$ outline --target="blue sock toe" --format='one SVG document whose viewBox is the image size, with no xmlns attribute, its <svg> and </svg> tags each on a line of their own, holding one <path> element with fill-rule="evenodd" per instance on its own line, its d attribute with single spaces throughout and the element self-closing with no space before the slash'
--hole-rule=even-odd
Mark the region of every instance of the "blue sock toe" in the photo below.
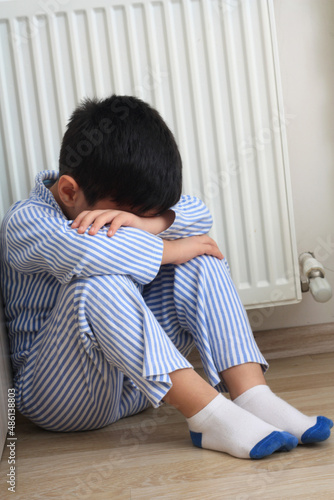
<svg viewBox="0 0 334 500">
<path fill-rule="evenodd" d="M 286 432 L 273 431 L 273 432 L 263 439 L 253 447 L 249 454 L 250 458 L 255 459 L 260 459 L 266 456 L 270 455 L 276 451 L 288 451 L 297 446 L 299 440 L 294 436 Z"/>
<path fill-rule="evenodd" d="M 281 432 L 281 434 L 283 434 L 285 438 L 285 442 L 282 447 L 277 450 L 278 451 L 289 451 L 294 448 L 298 445 L 298 438 L 287 432 Z"/>
<path fill-rule="evenodd" d="M 301 442 L 304 444 L 319 442 L 323 441 L 329 438 L 330 434 L 330 430 L 333 426 L 333 421 L 327 418 L 322 416 L 318 416 L 316 424 L 312 427 L 305 431 L 301 438 Z"/>
</svg>

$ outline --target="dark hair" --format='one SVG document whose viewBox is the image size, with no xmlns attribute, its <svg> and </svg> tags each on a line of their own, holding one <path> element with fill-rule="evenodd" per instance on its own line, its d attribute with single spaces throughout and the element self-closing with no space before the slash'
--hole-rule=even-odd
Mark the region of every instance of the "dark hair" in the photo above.
<svg viewBox="0 0 334 500">
<path fill-rule="evenodd" d="M 177 203 L 181 195 L 182 181 L 182 163 L 179 151 L 173 135 L 159 113 L 148 104 L 135 97 L 113 95 L 109 98 L 101 100 L 95 98 L 83 100 L 70 117 L 62 142 L 59 161 L 60 176 L 66 174 L 74 178 L 84 193 L 87 203 L 91 206 L 101 199 L 108 198 L 116 203 L 138 209 L 138 213 L 153 209 L 162 212 Z"/>
</svg>

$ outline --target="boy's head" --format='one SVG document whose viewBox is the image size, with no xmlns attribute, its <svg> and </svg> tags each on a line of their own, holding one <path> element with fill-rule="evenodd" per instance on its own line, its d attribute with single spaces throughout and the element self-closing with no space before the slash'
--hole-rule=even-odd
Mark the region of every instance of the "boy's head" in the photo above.
<svg viewBox="0 0 334 500">
<path fill-rule="evenodd" d="M 113 95 L 105 100 L 85 99 L 74 111 L 69 121 L 61 146 L 59 162 L 60 177 L 66 174 L 74 179 L 82 191 L 89 207 L 94 206 L 98 201 L 109 199 L 121 208 L 125 207 L 139 214 L 154 210 L 158 213 L 163 212 L 178 201 L 181 195 L 182 177 L 182 161 L 173 135 L 157 111 L 142 101 L 134 97 Z"/>
</svg>

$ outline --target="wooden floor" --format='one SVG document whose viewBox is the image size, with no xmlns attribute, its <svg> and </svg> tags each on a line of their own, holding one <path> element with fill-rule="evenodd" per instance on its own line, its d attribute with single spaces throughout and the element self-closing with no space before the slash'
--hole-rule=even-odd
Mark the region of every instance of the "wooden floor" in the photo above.
<svg viewBox="0 0 334 500">
<path fill-rule="evenodd" d="M 268 458 L 257 461 L 236 459 L 225 454 L 196 448 L 191 444 L 186 424 L 177 411 L 170 407 L 164 406 L 156 410 L 152 409 L 96 431 L 69 434 L 48 432 L 36 427 L 21 416 L 17 415 L 16 478 L 16 493 L 8 493 L 6 482 L 9 469 L 7 448 L 2 458 L 0 472 L 0 499 L 79 499 L 148 500 L 153 499 L 190 500 L 227 499 L 232 500 L 265 499 L 334 499 L 334 437 L 321 444 L 300 446 L 288 453 L 277 453 Z M 272 389 L 282 397 L 309 415 L 321 413 L 334 418 L 334 353 L 328 353 L 272 360 L 267 379 Z"/>
</svg>

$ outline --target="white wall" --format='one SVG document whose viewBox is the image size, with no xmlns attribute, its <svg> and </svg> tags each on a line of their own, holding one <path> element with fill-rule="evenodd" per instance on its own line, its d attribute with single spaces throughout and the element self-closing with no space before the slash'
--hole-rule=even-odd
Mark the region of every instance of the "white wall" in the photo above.
<svg viewBox="0 0 334 500">
<path fill-rule="evenodd" d="M 274 0 L 275 13 L 285 112 L 287 117 L 287 133 L 298 249 L 299 253 L 312 250 L 323 264 L 326 270 L 326 276 L 331 284 L 334 292 L 334 0 Z M 254 330 L 258 330 L 334 322 L 334 298 L 324 304 L 315 302 L 310 293 L 305 293 L 300 304 L 248 312 Z"/>
</svg>

